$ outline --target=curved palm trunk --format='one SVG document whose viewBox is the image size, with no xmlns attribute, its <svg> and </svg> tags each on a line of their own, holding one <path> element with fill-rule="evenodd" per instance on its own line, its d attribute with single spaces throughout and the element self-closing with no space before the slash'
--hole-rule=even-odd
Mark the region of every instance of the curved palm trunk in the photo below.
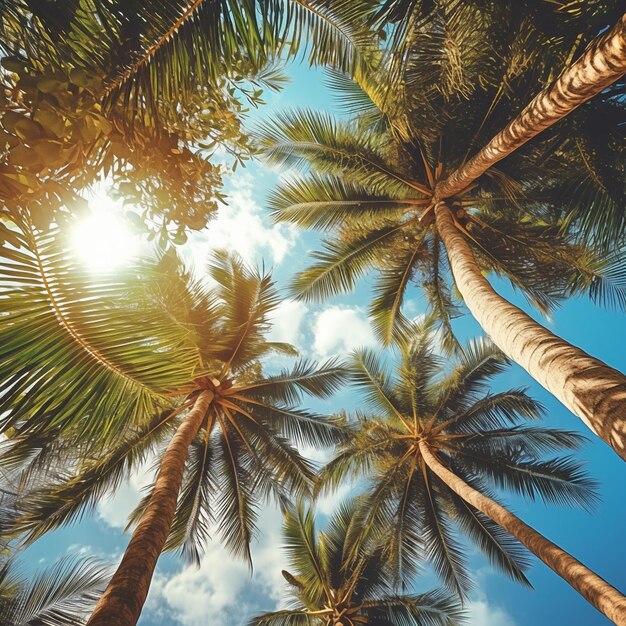
<svg viewBox="0 0 626 626">
<path fill-rule="evenodd" d="M 609 32 L 597 38 L 580 58 L 564 70 L 554 84 L 540 92 L 522 112 L 501 131 L 478 153 L 464 165 L 453 173 L 436 188 L 436 199 L 444 199 L 458 194 L 489 168 L 545 129 L 558 121 L 621 77 L 626 71 L 626 13 Z"/>
<path fill-rule="evenodd" d="M 465 238 L 456 226 L 450 211 L 442 202 L 435 207 L 436 226 L 446 248 L 455 282 L 468 308 L 485 331 L 504 353 L 528 371 L 530 375 L 562 402 L 569 410 L 583 420 L 588 427 L 614 449 L 626 461 L 626 376 L 555 335 L 518 308 L 497 294 L 483 275 Z"/>
<path fill-rule="evenodd" d="M 189 446 L 200 429 L 214 395 L 211 391 L 204 391 L 198 396 L 192 409 L 171 440 L 163 457 L 157 479 L 149 502 L 132 536 L 121 562 L 89 620 L 86 626 L 134 626 L 138 620 L 146 598 L 154 570 L 170 531 L 175 512 Z"/>
<path fill-rule="evenodd" d="M 561 548 L 546 538 L 498 503 L 473 488 L 445 467 L 433 454 L 423 440 L 419 445 L 424 462 L 441 480 L 461 498 L 486 515 L 501 527 L 505 529 L 568 583 L 591 604 L 617 625 L 626 626 L 626 597 L 616 589 Z"/>
</svg>

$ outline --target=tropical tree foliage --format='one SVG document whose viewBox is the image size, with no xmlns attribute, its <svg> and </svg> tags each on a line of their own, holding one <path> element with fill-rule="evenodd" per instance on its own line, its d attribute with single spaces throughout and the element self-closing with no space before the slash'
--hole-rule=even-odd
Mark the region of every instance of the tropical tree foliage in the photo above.
<svg viewBox="0 0 626 626">
<path fill-rule="evenodd" d="M 0 625 L 7 626 L 78 626 L 83 623 L 88 611 L 92 608 L 105 586 L 109 575 L 106 569 L 93 560 L 65 559 L 41 573 L 28 577 L 20 572 L 15 562 L 6 560 L 0 567 Z"/>
<path fill-rule="evenodd" d="M 308 170 L 306 175 L 292 177 L 279 187 L 270 200 L 275 219 L 322 231 L 327 237 L 312 266 L 293 281 L 294 292 L 304 299 L 319 299 L 354 288 L 359 277 L 372 268 L 377 272 L 371 311 L 380 337 L 388 343 L 407 323 L 400 310 L 407 287 L 413 283 L 421 287 L 429 306 L 441 321 L 447 349 L 454 346 L 451 321 L 458 313 L 458 301 L 450 285 L 446 254 L 429 208 L 436 185 L 492 137 L 531 97 L 546 68 L 526 57 L 534 50 L 533 22 L 503 22 L 470 4 L 458 4 L 454 11 L 437 13 L 437 20 L 424 20 L 414 27 L 410 54 L 404 59 L 399 83 L 387 81 L 390 61 L 383 52 L 381 61 L 357 73 L 354 79 L 335 71 L 330 80 L 350 115 L 349 120 L 307 110 L 278 115 L 262 127 L 259 134 L 268 162 Z M 547 137 L 516 152 L 451 203 L 457 225 L 465 233 L 483 271 L 505 277 L 544 313 L 570 294 L 586 290 L 597 299 L 622 306 L 626 303 L 623 271 L 615 255 L 600 255 L 570 227 L 571 202 L 590 203 L 590 195 L 566 192 L 562 177 L 574 177 L 596 186 L 589 174 L 585 146 L 602 134 L 606 161 L 603 173 L 620 181 L 623 164 L 608 135 L 618 136 L 624 110 L 610 92 L 547 133 Z M 608 192 L 609 186 L 599 185 L 593 195 L 594 207 L 619 199 Z M 450 54 L 450 37 L 462 55 Z M 506 47 L 493 57 L 501 39 Z"/>
<path fill-rule="evenodd" d="M 383 549 L 360 541 L 359 517 L 354 503 L 340 505 L 329 521 L 325 531 L 317 531 L 313 511 L 301 504 L 287 513 L 284 525 L 284 549 L 294 573 L 284 570 L 282 574 L 289 584 L 293 600 L 291 608 L 258 615 L 249 622 L 250 626 L 354 626 L 364 623 L 373 626 L 452 626 L 463 622 L 463 612 L 454 597 L 437 589 L 421 594 L 397 595 L 392 587 Z"/>
<path fill-rule="evenodd" d="M 310 63 L 323 62 L 349 70 L 356 62 L 357 18 L 367 11 L 367 2 L 337 2 L 331 10 L 324 2 L 301 2 L 297 0 L 262 0 L 251 2 L 103 2 L 99 0 L 78 0 L 67 3 L 14 0 L 4 3 L 0 18 L 3 59 L 3 161 L 7 167 L 0 178 L 0 195 L 4 214 L 12 217 L 27 208 L 41 227 L 61 211 L 74 210 L 83 189 L 103 176 L 111 177 L 116 190 L 141 211 L 134 221 L 166 241 L 183 242 L 185 228 L 201 229 L 215 210 L 223 171 L 206 160 L 219 145 L 229 150 L 236 164 L 247 160 L 253 151 L 241 124 L 245 102 L 258 107 L 264 87 L 279 88 L 280 77 L 271 65 L 276 58 L 308 50 Z"/>
<path fill-rule="evenodd" d="M 300 359 L 292 369 L 264 377 L 260 360 L 272 353 L 295 354 L 291 346 L 265 340 L 270 314 L 279 301 L 269 275 L 246 269 L 239 260 L 220 253 L 211 264 L 211 275 L 218 285 L 212 290 L 183 272 L 172 255 L 165 256 L 152 270 L 155 281 L 133 280 L 134 294 L 106 281 L 89 283 L 89 300 L 72 274 L 62 304 L 56 306 L 49 292 L 37 300 L 29 292 L 24 293 L 14 316 L 25 324 L 7 334 L 27 344 L 49 336 L 50 349 L 40 350 L 40 362 L 22 348 L 13 350 L 25 361 L 2 360 L 8 369 L 2 378 L 13 393 L 2 395 L 3 429 L 11 434 L 1 461 L 23 469 L 53 461 L 55 446 L 92 436 L 97 444 L 77 446 L 56 482 L 29 493 L 12 532 L 26 532 L 29 540 L 77 518 L 118 487 L 148 456 L 159 461 L 160 445 L 167 440 L 199 392 L 223 380 L 224 393 L 213 403 L 209 418 L 191 446 L 179 505 L 168 547 L 181 550 L 189 559 L 198 560 L 208 533 L 211 520 L 215 518 L 224 541 L 236 553 L 249 557 L 249 542 L 254 533 L 257 505 L 272 493 L 282 502 L 295 493 L 306 494 L 314 474 L 312 466 L 300 456 L 294 445 L 328 446 L 343 436 L 338 424 L 295 407 L 303 392 L 323 398 L 335 391 L 345 375 L 335 360 L 321 367 Z M 72 264 L 67 259 L 51 273 L 58 281 Z M 48 329 L 38 307 L 44 308 L 50 317 Z M 20 287 L 6 301 L 18 304 Z M 10 385 L 12 380 L 23 386 L 27 393 Z M 54 310 L 67 313 L 63 319 Z M 44 281 L 40 272 L 37 287 Z M 31 371 L 23 371 L 27 361 Z"/>
<path fill-rule="evenodd" d="M 362 503 L 365 534 L 390 533 L 385 548 L 397 581 L 410 580 L 424 556 L 448 586 L 463 595 L 472 587 L 461 536 L 469 538 L 501 572 L 526 585 L 527 553 L 511 535 L 455 493 L 424 463 L 419 445 L 422 441 L 449 469 L 475 489 L 494 498 L 494 490 L 505 490 L 532 500 L 588 508 L 594 503 L 594 483 L 585 476 L 580 464 L 570 456 L 552 456 L 559 452 L 577 449 L 585 439 L 577 433 L 523 424 L 540 416 L 542 407 L 521 389 L 509 389 L 491 394 L 488 389 L 491 379 L 506 367 L 506 360 L 486 339 L 469 343 L 446 372 L 443 358 L 436 353 L 431 325 L 414 329 L 414 338 L 401 345 L 401 357 L 391 373 L 383 365 L 381 356 L 369 350 L 355 352 L 351 368 L 353 383 L 360 389 L 369 412 L 355 415 L 357 428 L 324 470 L 321 481 L 327 489 L 348 478 L 366 477 L 368 487 Z"/>
</svg>

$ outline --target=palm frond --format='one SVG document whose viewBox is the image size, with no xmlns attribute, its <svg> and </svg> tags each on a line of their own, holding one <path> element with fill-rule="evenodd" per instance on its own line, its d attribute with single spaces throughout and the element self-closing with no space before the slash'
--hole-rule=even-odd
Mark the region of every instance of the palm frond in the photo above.
<svg viewBox="0 0 626 626">
<path fill-rule="evenodd" d="M 29 580 L 22 578 L 13 566 L 3 568 L 0 572 L 0 606 L 2 610 L 2 623 L 12 626 L 34 626 L 40 624 L 51 626 L 79 626 L 90 612 L 104 589 L 110 575 L 109 571 L 93 559 L 80 559 L 65 558 L 45 571 L 36 575 Z"/>
</svg>

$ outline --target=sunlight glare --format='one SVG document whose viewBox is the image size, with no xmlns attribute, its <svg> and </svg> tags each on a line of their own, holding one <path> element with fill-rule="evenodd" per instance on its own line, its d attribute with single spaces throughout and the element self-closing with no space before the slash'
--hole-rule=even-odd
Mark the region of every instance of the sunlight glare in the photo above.
<svg viewBox="0 0 626 626">
<path fill-rule="evenodd" d="M 138 253 L 139 243 L 137 236 L 133 235 L 121 216 L 117 215 L 113 212 L 104 210 L 93 213 L 82 220 L 76 225 L 73 234 L 73 245 L 76 252 L 89 268 L 99 272 L 111 270 L 122 266 Z"/>
</svg>

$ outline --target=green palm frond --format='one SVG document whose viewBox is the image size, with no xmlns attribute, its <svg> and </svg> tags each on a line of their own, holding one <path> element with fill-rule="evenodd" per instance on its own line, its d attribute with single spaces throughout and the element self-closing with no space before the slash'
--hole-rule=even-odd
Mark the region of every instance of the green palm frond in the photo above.
<svg viewBox="0 0 626 626">
<path fill-rule="evenodd" d="M 176 513 L 168 539 L 165 546 L 165 550 L 179 549 L 182 556 L 186 561 L 199 566 L 203 553 L 203 549 L 210 537 L 210 528 L 214 520 L 210 507 L 216 489 L 217 479 L 213 465 L 215 450 L 210 444 L 211 432 L 205 431 L 196 438 L 190 447 L 185 472 L 184 480 L 178 500 Z"/>
<path fill-rule="evenodd" d="M 309 615 L 304 610 L 283 610 L 262 614 L 254 617 L 248 622 L 248 626 L 324 626 L 324 621 L 322 617 Z"/>
<path fill-rule="evenodd" d="M 230 437 L 227 433 L 220 433 L 219 437 L 218 448 L 220 455 L 216 462 L 219 479 L 219 489 L 215 504 L 215 516 L 218 521 L 218 531 L 227 548 L 234 554 L 242 557 L 251 565 L 250 543 L 254 534 L 255 523 L 258 516 L 258 509 L 255 505 L 254 495 L 252 491 L 253 484 L 250 469 L 245 463 L 244 450 L 244 444 L 241 440 Z"/>
<path fill-rule="evenodd" d="M 66 469 L 61 477 L 55 477 L 27 491 L 23 499 L 18 500 L 18 514 L 10 529 L 12 535 L 20 535 L 23 542 L 29 543 L 39 538 L 44 534 L 63 525 L 79 519 L 109 495 L 115 492 L 126 479 L 142 465 L 160 442 L 172 432 L 175 425 L 176 412 L 170 410 L 156 415 L 146 424 L 128 427 L 125 433 L 118 434 L 119 440 L 100 457 L 79 459 L 75 467 L 70 466 L 71 457 L 65 459 Z M 53 450 L 56 446 L 54 434 L 44 443 Z"/>
<path fill-rule="evenodd" d="M 296 297 L 305 301 L 320 300 L 345 292 L 349 292 L 355 288 L 356 281 L 375 265 L 378 252 L 399 236 L 406 224 L 399 226 L 386 226 L 370 232 L 365 235 L 346 242 L 336 242 L 330 241 L 324 242 L 324 249 L 320 251 L 313 251 L 312 256 L 317 262 L 312 266 L 299 274 L 292 280 L 290 288 Z"/>
<path fill-rule="evenodd" d="M 373 410 L 379 410 L 400 418 L 402 410 L 394 393 L 394 380 L 387 375 L 382 364 L 380 356 L 370 349 L 363 349 L 355 352 L 353 356 L 352 380 L 357 389 L 361 389 L 368 404 Z"/>
<path fill-rule="evenodd" d="M 453 527 L 452 522 L 446 514 L 438 492 L 443 488 L 437 480 L 430 480 L 426 478 L 424 482 L 420 505 L 421 519 L 421 533 L 423 537 L 425 558 L 431 563 L 437 574 L 445 583 L 447 587 L 458 593 L 464 599 L 472 588 L 472 579 L 469 572 L 466 557 Z"/>
<path fill-rule="evenodd" d="M 537 420 L 543 415 L 543 407 L 536 401 L 528 396 L 525 389 L 513 389 L 493 394 L 488 393 L 465 409 L 453 415 L 449 421 L 450 429 L 454 432 L 469 434 L 497 428 L 510 428 L 521 420 Z"/>
<path fill-rule="evenodd" d="M 495 452 L 489 448 L 488 434 L 485 438 L 485 445 L 480 446 L 476 443 L 461 453 L 470 471 L 478 472 L 497 486 L 519 494 L 533 500 L 540 498 L 546 502 L 592 510 L 598 499 L 594 494 L 598 484 L 589 478 L 582 470 L 579 462 L 569 457 L 540 461 L 530 458 L 515 448 L 509 449 L 508 454 L 504 459 L 491 456 Z"/>
<path fill-rule="evenodd" d="M 297 110 L 279 114 L 258 129 L 257 138 L 265 158 L 272 164 L 291 167 L 314 167 L 317 173 L 346 177 L 351 183 L 365 186 L 396 197 L 401 193 L 415 197 L 416 192 L 422 192 L 424 187 L 405 178 L 386 158 L 385 149 L 388 140 L 384 135 L 364 134 L 352 123 L 338 121 L 329 114 L 306 110 Z"/>
<path fill-rule="evenodd" d="M 37 626 L 41 624 L 48 626 L 79 626 L 92 609 L 104 589 L 110 573 L 107 569 L 92 559 L 76 559 L 66 558 L 44 571 L 28 578 L 21 575 L 12 562 L 6 563 L 0 568 L 0 623 L 4 626 Z"/>
<path fill-rule="evenodd" d="M 20 248 L 3 247 L 0 274 L 3 290 L 0 300 L 2 314 L 0 384 L 2 417 L 2 430 L 16 426 L 20 432 L 38 431 L 49 428 L 71 428 L 83 438 L 111 439 L 124 424 L 144 421 L 169 404 L 164 393 L 181 385 L 190 378 L 197 364 L 195 354 L 186 345 L 186 332 L 156 310 L 148 310 L 137 316 L 137 302 L 141 302 L 146 283 L 137 282 L 135 271 L 141 272 L 146 282 L 162 279 L 155 270 L 130 270 L 126 276 L 95 276 L 80 268 L 59 242 L 58 234 L 55 230 L 45 233 L 30 230 L 18 236 Z M 159 358 L 158 353 L 168 353 L 168 359 Z"/>
<path fill-rule="evenodd" d="M 276 221 L 293 223 L 304 228 L 318 229 L 323 230 L 339 226 L 348 221 L 357 223 L 361 220 L 397 219 L 409 207 L 421 203 L 419 199 L 396 198 L 384 193 L 376 194 L 365 186 L 346 180 L 343 176 L 313 172 L 306 177 L 293 177 L 282 183 L 270 194 L 269 203 Z"/>
<path fill-rule="evenodd" d="M 456 626 L 465 623 L 466 615 L 455 597 L 440 590 L 433 590 L 422 594 L 402 596 L 392 596 L 384 599 L 364 602 L 364 613 L 370 620 L 372 624 L 378 624 L 380 619 L 383 624 L 392 624 L 396 626 Z"/>
<path fill-rule="evenodd" d="M 530 565 L 530 561 L 524 547 L 490 519 L 460 498 L 451 494 L 451 499 L 456 512 L 456 520 L 462 530 L 488 557 L 491 563 L 501 571 L 522 584 L 532 587 L 524 573 Z"/>
<path fill-rule="evenodd" d="M 220 349 L 213 349 L 213 356 L 223 362 L 223 373 L 233 370 L 273 350 L 272 345 L 265 340 L 264 335 L 270 328 L 270 314 L 280 303 L 278 293 L 269 274 L 261 274 L 257 271 L 245 267 L 241 258 L 223 251 L 217 251 L 209 267 L 209 275 L 218 283 L 215 292 L 222 304 L 218 312 L 221 322 L 220 334 L 216 339 Z"/>
</svg>

